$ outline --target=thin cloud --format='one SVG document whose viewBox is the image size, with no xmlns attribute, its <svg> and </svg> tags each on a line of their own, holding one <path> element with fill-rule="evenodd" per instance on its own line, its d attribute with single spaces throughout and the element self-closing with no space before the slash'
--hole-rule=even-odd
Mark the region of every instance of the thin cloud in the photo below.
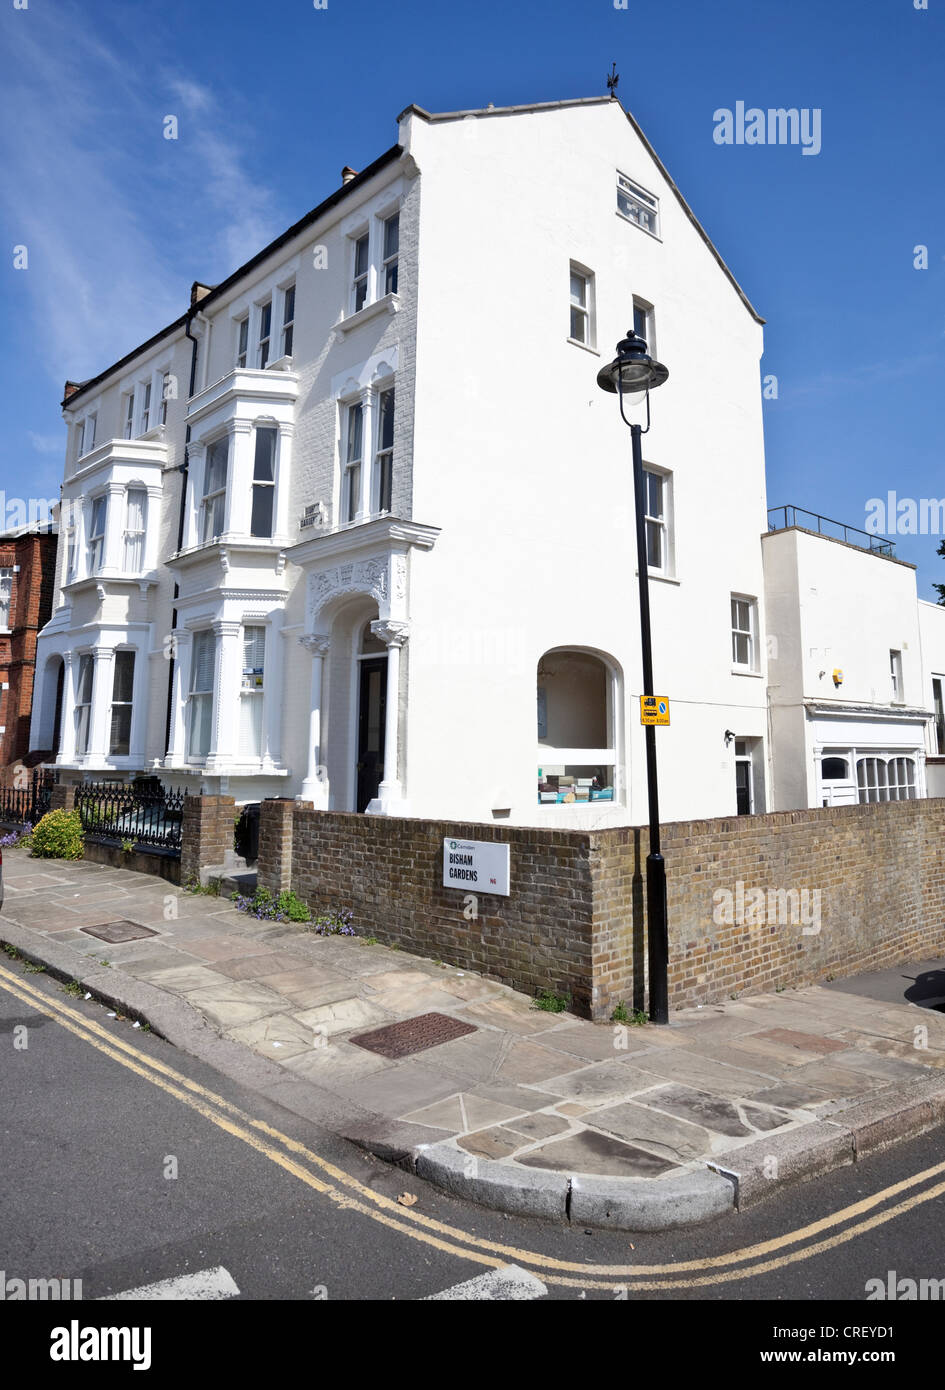
<svg viewBox="0 0 945 1390">
<path fill-rule="evenodd" d="M 65 432 L 54 434 L 43 435 L 31 430 L 27 430 L 27 435 L 34 451 L 42 455 L 58 455 L 62 453 L 65 442 Z"/>
<path fill-rule="evenodd" d="M 30 348 L 59 391 L 64 379 L 92 376 L 182 313 L 192 279 L 221 279 L 280 230 L 272 214 L 279 202 L 270 189 L 258 186 L 243 165 L 244 132 L 235 137 L 232 116 L 223 113 L 210 88 L 177 71 L 159 69 L 152 90 L 140 82 L 140 73 L 155 71 L 152 35 L 146 52 L 134 31 L 90 28 L 87 15 L 65 4 L 53 14 L 32 10 L 30 24 L 10 25 L 2 129 L 4 171 L 0 199 L 12 242 L 28 246 L 29 267 L 24 274 L 31 322 Z M 176 110 L 180 118 L 179 142 L 163 140 L 163 116 Z"/>
</svg>

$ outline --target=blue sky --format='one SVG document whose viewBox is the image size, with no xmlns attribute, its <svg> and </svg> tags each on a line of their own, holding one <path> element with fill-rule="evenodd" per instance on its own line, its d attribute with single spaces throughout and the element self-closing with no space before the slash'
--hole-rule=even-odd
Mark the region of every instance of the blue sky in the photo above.
<svg viewBox="0 0 945 1390">
<path fill-rule="evenodd" d="M 791 502 L 862 527 L 869 498 L 945 496 L 943 397 L 945 337 L 945 0 L 916 11 L 915 0 L 662 0 L 615 9 L 613 0 L 446 4 L 441 0 L 331 0 L 319 11 L 310 0 L 28 0 L 24 11 L 7 0 L 0 17 L 0 83 L 3 107 L 0 212 L 6 246 L 0 283 L 5 427 L 0 438 L 0 486 L 8 497 L 57 496 L 65 443 L 59 404 L 64 379 L 90 377 L 184 311 L 192 279 L 216 282 L 337 186 L 342 164 L 360 168 L 396 141 L 395 115 L 412 101 L 435 111 L 603 94 L 612 59 L 621 75 L 619 91 L 767 324 L 763 371 L 778 377 L 779 398 L 765 404 L 769 503 Z M 720 146 L 713 141 L 713 112 L 746 105 L 821 109 L 823 148 L 815 158 L 792 146 Z M 920 596 L 945 575 L 935 536 L 897 536 L 897 555 L 918 564 Z M 163 117 L 179 116 L 180 140 L 163 140 Z M 12 247 L 29 247 L 29 269 L 13 270 Z M 914 269 L 913 247 L 928 246 L 929 269 Z"/>
</svg>

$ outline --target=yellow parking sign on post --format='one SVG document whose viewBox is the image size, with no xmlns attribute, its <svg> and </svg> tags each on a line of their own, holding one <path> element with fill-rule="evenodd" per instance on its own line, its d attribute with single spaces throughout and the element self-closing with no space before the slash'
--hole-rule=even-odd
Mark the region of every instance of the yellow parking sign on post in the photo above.
<svg viewBox="0 0 945 1390">
<path fill-rule="evenodd" d="M 641 725 L 653 725 L 668 726 L 670 722 L 669 698 L 654 696 L 640 696 L 641 720 Z"/>
</svg>

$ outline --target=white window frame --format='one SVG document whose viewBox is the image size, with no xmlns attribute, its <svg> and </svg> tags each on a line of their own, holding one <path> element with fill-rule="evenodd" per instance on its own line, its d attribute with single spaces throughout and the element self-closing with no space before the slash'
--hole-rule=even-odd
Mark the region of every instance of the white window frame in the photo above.
<svg viewBox="0 0 945 1390">
<path fill-rule="evenodd" d="M 212 628 L 200 628 L 193 632 L 191 640 L 191 666 L 187 701 L 186 756 L 188 761 L 204 762 L 213 743 L 213 710 L 214 688 L 217 659 L 217 649 L 219 638 Z M 198 650 L 198 642 L 210 640 L 212 654 L 210 682 L 209 687 L 196 689 L 195 685 L 199 666 L 197 658 Z M 206 701 L 210 704 L 208 747 L 204 751 L 193 752 L 195 725 L 198 710 L 203 711 Z"/>
<path fill-rule="evenodd" d="M 638 315 L 642 317 L 645 330 L 641 336 L 645 339 L 649 355 L 655 358 L 657 357 L 655 323 L 655 309 L 653 305 L 641 297 L 633 296 L 634 333 L 638 332 Z"/>
<path fill-rule="evenodd" d="M 226 510 L 227 492 L 230 482 L 230 442 L 228 434 L 218 437 L 207 444 L 204 455 L 202 494 L 198 511 L 198 544 L 205 545 L 210 544 L 224 533 L 226 525 Z M 225 447 L 226 455 L 222 487 L 214 487 L 212 493 L 207 490 L 210 483 L 211 453 L 221 445 Z M 208 534 L 208 523 L 214 513 L 217 498 L 223 498 L 220 530 Z"/>
<path fill-rule="evenodd" d="M 139 385 L 139 389 L 142 401 L 140 419 L 138 423 L 138 434 L 146 434 L 151 427 L 152 380 L 147 380 Z"/>
<path fill-rule="evenodd" d="M 109 706 L 108 745 L 109 757 L 129 757 L 132 751 L 132 739 L 133 701 L 137 671 L 137 651 L 133 648 L 118 648 L 114 651 L 112 665 L 113 669 L 111 698 Z M 115 688 L 117 683 L 120 657 L 130 657 L 132 668 L 132 688 L 131 697 L 127 700 L 115 700 Z M 114 731 L 113 726 L 115 710 L 128 709 L 128 748 L 122 752 L 114 747 Z"/>
<path fill-rule="evenodd" d="M 294 345 L 294 334 L 296 307 L 296 282 L 292 281 L 281 289 L 282 303 L 282 321 L 280 331 L 280 357 L 292 358 Z M 287 317 L 291 303 L 291 317 Z"/>
<path fill-rule="evenodd" d="M 235 320 L 236 343 L 235 358 L 235 366 L 239 369 L 246 368 L 248 363 L 250 324 L 250 315 L 248 311 Z"/>
<path fill-rule="evenodd" d="M 903 686 L 902 653 L 897 649 L 890 649 L 889 655 L 890 678 L 892 694 L 892 703 L 904 703 Z"/>
<path fill-rule="evenodd" d="M 13 577 L 14 571 L 12 567 L 2 567 L 0 571 L 0 631 L 9 632 L 12 603 Z"/>
<path fill-rule="evenodd" d="M 672 473 L 645 462 L 644 467 L 644 514 L 647 548 L 647 567 L 650 574 L 663 577 L 671 577 L 674 572 L 675 558 L 672 519 Z M 662 511 L 659 515 L 652 511 L 650 505 L 650 491 L 648 481 L 649 476 L 659 479 Z M 658 528 L 661 551 L 661 565 L 650 564 L 650 536 L 653 528 Z"/>
<path fill-rule="evenodd" d="M 86 553 L 87 559 L 87 571 L 90 576 L 99 573 L 104 563 L 106 540 L 109 518 L 109 493 L 103 492 L 89 498 L 89 522 Z M 97 503 L 102 503 L 102 528 L 100 532 L 93 532 Z"/>
<path fill-rule="evenodd" d="M 380 265 L 379 288 L 383 284 L 383 295 L 398 293 L 399 277 L 399 233 L 400 207 L 380 218 Z M 393 222 L 397 223 L 396 231 L 397 243 L 393 252 L 388 252 L 388 227 Z M 389 283 L 392 277 L 394 281 L 393 288 Z"/>
<path fill-rule="evenodd" d="M 945 675 L 932 674 L 932 702 L 934 713 L 932 721 L 932 744 L 935 756 L 945 756 Z"/>
<path fill-rule="evenodd" d="M 572 260 L 569 264 L 569 326 L 568 341 L 576 345 L 596 351 L 596 290 L 594 273 L 579 263 Z M 577 313 L 583 326 L 584 336 L 576 335 L 574 331 L 574 317 Z M 575 297 L 574 280 L 582 281 L 583 291 L 583 300 Z"/>
<path fill-rule="evenodd" d="M 172 374 L 169 368 L 159 371 L 158 375 L 160 378 L 160 403 L 158 417 L 158 423 L 162 426 L 166 424 L 167 416 L 168 390 Z"/>
<path fill-rule="evenodd" d="M 660 200 L 657 196 L 618 170 L 616 187 L 617 195 L 617 215 L 636 226 L 657 240 L 661 240 L 660 227 Z"/>
<path fill-rule="evenodd" d="M 758 605 L 756 597 L 732 592 L 730 596 L 730 629 L 732 668 L 735 673 L 758 673 Z M 745 663 L 737 658 L 738 642 L 739 638 L 748 638 L 748 659 Z M 737 625 L 736 605 L 744 605 L 748 612 L 748 628 Z"/>
<path fill-rule="evenodd" d="M 243 657 L 238 729 L 239 758 L 261 759 L 265 756 L 266 739 L 265 716 L 265 672 L 268 653 L 268 625 L 262 622 L 251 621 L 243 623 L 241 638 Z M 249 632 L 262 633 L 263 655 L 262 669 L 246 665 L 246 651 Z M 250 729 L 258 726 L 259 736 L 258 749 L 247 749 L 244 745 L 244 732 L 248 722 Z M 258 703 L 259 710 L 250 710 L 249 702 Z"/>
<path fill-rule="evenodd" d="M 78 661 L 76 673 L 76 696 L 74 709 L 75 731 L 75 749 L 77 756 L 83 756 L 89 752 L 92 734 L 92 702 L 94 694 L 94 658 L 91 652 L 77 653 Z M 83 699 L 83 674 L 88 671 L 88 699 Z"/>
<path fill-rule="evenodd" d="M 919 766 L 917 756 L 913 753 L 863 751 L 855 756 L 855 773 L 858 804 L 881 802 L 918 799 Z M 903 765 L 911 764 L 911 775 Z"/>
<path fill-rule="evenodd" d="M 359 312 L 372 302 L 371 289 L 371 246 L 370 229 L 366 227 L 349 235 L 351 245 L 350 310 L 352 314 Z M 359 272 L 358 265 L 358 249 L 363 243 L 365 247 L 364 270 Z M 363 298 L 359 304 L 359 292 L 363 287 Z"/>
<path fill-rule="evenodd" d="M 144 571 L 147 528 L 148 522 L 149 498 L 146 485 L 131 483 L 126 487 L 124 497 L 124 519 L 122 560 L 123 572 L 130 574 L 138 574 Z M 143 523 L 140 530 L 132 530 L 130 525 L 129 508 L 130 495 L 133 493 L 143 494 L 144 501 L 143 512 Z M 129 543 L 135 543 L 140 548 L 140 563 L 134 566 L 129 563 Z"/>
<path fill-rule="evenodd" d="M 253 471 L 251 483 L 250 534 L 259 539 L 272 539 L 276 523 L 276 484 L 280 436 L 278 426 L 274 421 L 261 420 L 254 425 L 253 436 Z M 272 451 L 272 479 L 256 479 L 257 453 L 259 442 L 259 434 L 262 430 L 271 432 L 274 436 Z M 268 490 L 271 494 L 271 510 L 269 532 L 258 536 L 253 530 L 253 515 L 257 491 Z"/>
<path fill-rule="evenodd" d="M 91 411 L 76 424 L 76 450 L 75 455 L 76 461 L 89 453 L 94 448 L 97 422 L 97 412 Z"/>
<path fill-rule="evenodd" d="M 365 403 L 363 399 L 340 401 L 343 416 L 340 514 L 343 525 L 353 524 L 358 518 L 361 507 L 361 489 L 365 464 Z M 356 411 L 360 422 L 360 449 L 356 457 L 352 457 L 352 423 Z M 352 476 L 355 481 L 352 485 Z"/>
<path fill-rule="evenodd" d="M 374 416 L 374 450 L 372 484 L 372 514 L 390 513 L 393 497 L 394 422 L 396 415 L 396 400 L 395 385 L 392 381 L 377 388 L 375 399 L 375 407 L 372 412 Z M 383 442 L 382 433 L 384 421 L 383 400 L 389 394 L 391 398 L 391 440 L 388 446 L 382 447 Z M 383 493 L 382 482 L 385 465 L 388 471 L 389 493 L 386 507 L 383 506 Z"/>
<path fill-rule="evenodd" d="M 255 353 L 256 368 L 260 370 L 267 368 L 272 360 L 271 353 L 273 318 L 273 297 L 271 293 L 257 304 L 257 322 L 258 328 Z M 268 310 L 268 324 L 265 322 Z M 267 331 L 264 332 L 264 325 Z"/>
<path fill-rule="evenodd" d="M 135 437 L 136 388 L 131 388 L 125 395 L 123 399 L 123 438 L 130 439 Z"/>
</svg>

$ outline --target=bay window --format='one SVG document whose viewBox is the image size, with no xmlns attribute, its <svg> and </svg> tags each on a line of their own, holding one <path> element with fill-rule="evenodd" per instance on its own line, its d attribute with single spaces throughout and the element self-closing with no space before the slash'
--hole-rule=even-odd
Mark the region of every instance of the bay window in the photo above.
<svg viewBox="0 0 945 1390">
<path fill-rule="evenodd" d="M 216 650 L 216 636 L 210 629 L 194 632 L 193 636 L 188 718 L 189 724 L 188 755 L 193 758 L 205 758 L 209 752 L 211 741 L 213 705 L 213 692 Z"/>
<path fill-rule="evenodd" d="M 124 538 L 124 573 L 137 574 L 142 571 L 144 564 L 144 555 L 148 496 L 145 488 L 128 488 L 126 495 L 126 512 Z"/>
<path fill-rule="evenodd" d="M 81 755 L 87 753 L 89 748 L 91 721 L 91 708 L 93 677 L 93 658 L 90 653 L 80 655 L 78 668 L 75 713 L 76 735 L 76 754 Z"/>
<path fill-rule="evenodd" d="M 346 432 L 345 465 L 343 477 L 342 496 L 342 518 L 346 523 L 356 520 L 360 507 L 360 484 L 363 449 L 363 405 L 359 402 L 347 407 L 346 418 Z"/>
<path fill-rule="evenodd" d="M 378 414 L 374 477 L 374 494 L 375 512 L 387 512 L 391 511 L 393 445 L 394 429 L 394 389 L 392 387 L 380 392 L 378 403 Z"/>
<path fill-rule="evenodd" d="M 106 494 L 92 499 L 87 551 L 88 567 L 88 574 L 96 574 L 101 567 L 104 553 L 105 530 L 107 519 L 107 509 L 108 499 Z"/>
<path fill-rule="evenodd" d="M 200 542 L 205 544 L 222 535 L 225 523 L 225 508 L 227 483 L 228 439 L 224 437 L 211 444 L 207 449 L 204 476 L 203 494 L 201 506 Z"/>
<path fill-rule="evenodd" d="M 255 433 L 255 451 L 252 493 L 251 534 L 255 537 L 268 538 L 272 536 L 275 483 L 275 458 L 277 435 L 277 428 L 257 426 Z"/>
<path fill-rule="evenodd" d="M 135 652 L 128 650 L 115 651 L 114 662 L 113 687 L 110 720 L 109 755 L 126 756 L 130 753 L 130 743 L 135 660 Z"/>
<path fill-rule="evenodd" d="M 243 628 L 243 653 L 242 684 L 240 696 L 240 721 L 239 750 L 241 755 L 260 759 L 263 754 L 263 727 L 265 648 L 266 628 L 260 625 L 248 625 Z"/>
</svg>

